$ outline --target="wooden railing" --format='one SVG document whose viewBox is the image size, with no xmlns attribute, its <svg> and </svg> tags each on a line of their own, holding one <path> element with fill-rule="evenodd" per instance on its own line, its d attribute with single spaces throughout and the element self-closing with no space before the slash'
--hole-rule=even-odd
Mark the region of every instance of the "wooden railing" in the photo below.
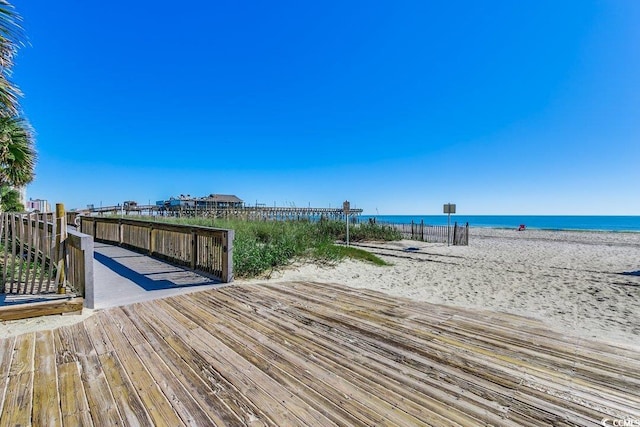
<svg viewBox="0 0 640 427">
<path fill-rule="evenodd" d="M 172 224 L 160 222 L 129 219 L 91 216 L 80 216 L 80 232 L 93 236 L 96 241 L 120 245 L 155 257 L 205 273 L 218 279 L 223 282 L 231 282 L 233 278 L 233 264 L 232 253 L 234 234 L 234 230 Z"/>
<path fill-rule="evenodd" d="M 455 223 L 451 227 L 445 226 L 424 225 L 424 222 L 416 223 L 412 222 L 411 224 L 392 224 L 402 235 L 406 239 L 416 240 L 433 243 L 447 243 L 448 240 L 452 245 L 468 245 L 469 233 L 469 227 L 468 223 L 462 226 Z"/>
<path fill-rule="evenodd" d="M 0 225 L 0 242 L 3 248 L 1 254 L 3 256 L 2 273 L 3 286 L 0 291 L 5 293 L 34 295 L 52 293 L 65 293 L 69 290 L 77 295 L 93 294 L 93 241 L 92 237 L 67 229 L 64 217 L 57 218 L 51 213 L 3 213 Z"/>
</svg>

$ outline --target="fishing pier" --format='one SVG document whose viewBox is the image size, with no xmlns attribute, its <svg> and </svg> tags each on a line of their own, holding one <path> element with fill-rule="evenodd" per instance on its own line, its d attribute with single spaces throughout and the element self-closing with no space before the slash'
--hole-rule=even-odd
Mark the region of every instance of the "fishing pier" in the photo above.
<svg viewBox="0 0 640 427">
<path fill-rule="evenodd" d="M 139 205 L 126 202 L 122 205 L 94 208 L 80 211 L 85 214 L 112 215 L 133 215 L 175 217 L 197 217 L 254 220 L 274 221 L 295 220 L 317 220 L 321 218 L 332 220 L 343 220 L 346 216 L 342 208 L 287 207 L 249 206 L 220 206 L 213 204 L 187 204 L 161 205 Z M 351 208 L 347 214 L 352 222 L 357 222 L 357 218 L 362 214 L 363 210 Z"/>
</svg>

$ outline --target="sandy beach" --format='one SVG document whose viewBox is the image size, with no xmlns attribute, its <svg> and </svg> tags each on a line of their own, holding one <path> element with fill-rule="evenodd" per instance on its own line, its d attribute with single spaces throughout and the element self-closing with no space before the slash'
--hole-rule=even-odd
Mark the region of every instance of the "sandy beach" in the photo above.
<svg viewBox="0 0 640 427">
<path fill-rule="evenodd" d="M 552 328 L 571 336 L 640 345 L 640 233 L 576 232 L 529 230 L 523 231 L 475 228 L 471 230 L 469 246 L 450 246 L 410 241 L 360 243 L 361 247 L 377 254 L 392 265 L 381 267 L 348 259 L 335 265 L 295 263 L 286 268 L 272 272 L 268 278 L 236 281 L 236 285 L 269 281 L 309 281 L 344 284 L 356 288 L 365 288 L 416 300 L 476 309 L 506 312 L 539 319 Z M 52 316 L 0 323 L 0 338 L 34 330 L 57 327 L 80 321 L 92 314 L 86 309 L 84 315 Z"/>
</svg>

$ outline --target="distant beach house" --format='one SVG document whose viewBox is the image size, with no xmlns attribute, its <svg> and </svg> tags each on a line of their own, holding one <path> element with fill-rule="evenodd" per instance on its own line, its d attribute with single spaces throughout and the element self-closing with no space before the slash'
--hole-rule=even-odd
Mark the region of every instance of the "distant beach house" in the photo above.
<svg viewBox="0 0 640 427">
<path fill-rule="evenodd" d="M 155 205 L 170 211 L 181 210 L 201 209 L 207 211 L 224 210 L 237 208 L 241 208 L 245 205 L 241 199 L 234 195 L 212 194 L 202 197 L 193 197 L 189 195 L 181 195 L 178 197 L 172 197 L 168 200 L 157 201 Z"/>
<path fill-rule="evenodd" d="M 243 208 L 244 202 L 236 196 L 232 195 L 211 194 L 207 197 L 204 197 L 197 200 L 198 206 L 202 205 L 211 207 L 216 208 Z"/>
</svg>

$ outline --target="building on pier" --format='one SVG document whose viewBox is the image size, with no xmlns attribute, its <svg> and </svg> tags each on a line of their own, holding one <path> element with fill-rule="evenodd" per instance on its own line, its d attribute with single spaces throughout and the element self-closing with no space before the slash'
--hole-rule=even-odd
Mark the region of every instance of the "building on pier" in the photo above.
<svg viewBox="0 0 640 427">
<path fill-rule="evenodd" d="M 244 203 L 241 199 L 234 195 L 210 194 L 209 196 L 201 197 L 192 197 L 189 195 L 181 195 L 176 198 L 172 197 L 168 200 L 157 201 L 156 205 L 160 211 L 173 212 L 187 212 L 200 210 L 202 212 L 219 212 L 231 209 L 239 209 L 243 207 Z"/>
</svg>

